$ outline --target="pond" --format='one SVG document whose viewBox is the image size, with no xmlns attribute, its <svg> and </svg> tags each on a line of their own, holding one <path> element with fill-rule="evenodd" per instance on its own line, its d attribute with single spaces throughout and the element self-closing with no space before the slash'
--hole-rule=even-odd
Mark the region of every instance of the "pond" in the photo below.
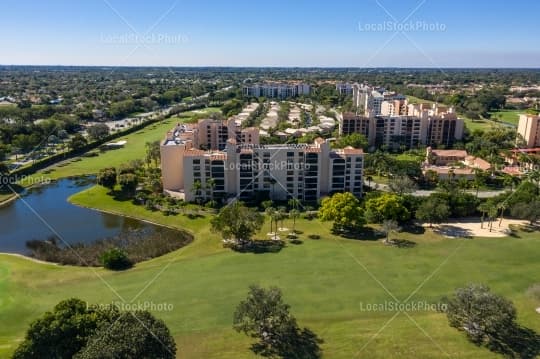
<svg viewBox="0 0 540 359">
<path fill-rule="evenodd" d="M 70 244 L 84 243 L 91 244 L 98 240 L 115 237 L 138 235 L 151 236 L 177 236 L 181 232 L 137 220 L 116 215 L 108 214 L 76 206 L 66 201 L 70 196 L 94 185 L 94 178 L 79 178 L 77 179 L 63 179 L 42 187 L 29 189 L 21 195 L 22 199 L 19 199 L 4 207 L 0 208 L 0 252 L 28 255 L 30 251 L 26 245 L 27 241 L 34 240 L 46 240 L 52 237 L 60 237 L 60 245 L 64 241 Z"/>
</svg>

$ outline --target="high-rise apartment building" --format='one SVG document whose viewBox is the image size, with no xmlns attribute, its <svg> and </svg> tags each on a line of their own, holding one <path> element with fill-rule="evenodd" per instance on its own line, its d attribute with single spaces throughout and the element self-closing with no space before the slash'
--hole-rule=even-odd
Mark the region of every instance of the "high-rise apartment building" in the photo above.
<svg viewBox="0 0 540 359">
<path fill-rule="evenodd" d="M 363 177 L 363 151 L 349 147 L 344 149 L 332 150 L 328 142 L 320 138 L 316 139 L 314 144 L 289 144 L 261 145 L 239 144 L 232 138 L 228 140 L 224 151 L 204 151 L 194 148 L 189 144 L 168 135 L 161 147 L 163 183 L 165 191 L 179 196 L 187 201 L 193 201 L 197 199 L 225 199 L 233 197 L 248 200 L 263 196 L 276 200 L 286 200 L 294 197 L 304 201 L 315 201 L 322 196 L 336 192 L 350 192 L 360 197 L 362 193 Z"/>
<path fill-rule="evenodd" d="M 540 147 L 540 115 L 521 114 L 519 118 L 518 129 L 518 133 L 524 141 L 527 148 L 531 148 Z"/>
<path fill-rule="evenodd" d="M 262 84 L 257 84 L 247 85 L 242 88 L 244 97 L 261 97 L 282 99 L 300 96 L 305 95 L 309 95 L 311 89 L 310 85 L 302 83 L 266 83 Z"/>
</svg>

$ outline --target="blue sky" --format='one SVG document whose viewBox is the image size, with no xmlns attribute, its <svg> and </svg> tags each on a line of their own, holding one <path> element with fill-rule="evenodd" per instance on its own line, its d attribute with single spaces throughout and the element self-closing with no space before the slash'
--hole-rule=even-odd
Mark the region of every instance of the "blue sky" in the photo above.
<svg viewBox="0 0 540 359">
<path fill-rule="evenodd" d="M 3 0 L 0 15 L 0 64 L 210 66 L 255 66 L 450 67 L 540 67 L 540 2 L 535 0 L 351 0 L 312 1 L 302 0 L 247 1 L 170 0 L 136 1 L 112 0 Z"/>
</svg>

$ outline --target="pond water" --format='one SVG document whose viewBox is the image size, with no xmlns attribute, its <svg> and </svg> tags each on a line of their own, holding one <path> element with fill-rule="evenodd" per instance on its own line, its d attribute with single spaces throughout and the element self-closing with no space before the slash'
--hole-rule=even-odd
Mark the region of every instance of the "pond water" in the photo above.
<svg viewBox="0 0 540 359">
<path fill-rule="evenodd" d="M 30 252 L 26 245 L 28 240 L 46 240 L 56 235 L 69 244 L 82 243 L 91 243 L 97 240 L 121 235 L 137 233 L 147 235 L 174 235 L 177 231 L 130 218 L 104 213 L 72 205 L 67 200 L 70 196 L 94 185 L 93 178 L 80 178 L 78 179 L 63 179 L 42 187 L 30 189 L 20 196 L 23 197 L 0 209 L 0 252 L 13 253 L 28 255 Z"/>
</svg>

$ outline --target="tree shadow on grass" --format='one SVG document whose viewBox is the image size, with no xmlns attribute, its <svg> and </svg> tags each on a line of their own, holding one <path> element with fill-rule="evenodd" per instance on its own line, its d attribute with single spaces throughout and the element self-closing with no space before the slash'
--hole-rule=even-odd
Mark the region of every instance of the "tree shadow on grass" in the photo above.
<svg viewBox="0 0 540 359">
<path fill-rule="evenodd" d="M 267 253 L 277 253 L 281 251 L 285 246 L 285 242 L 281 240 L 252 240 L 248 241 L 244 241 L 240 243 L 233 243 L 228 246 L 232 249 L 237 252 L 244 253 L 252 253 L 256 254 Z"/>
<path fill-rule="evenodd" d="M 408 233 L 416 235 L 421 235 L 425 233 L 426 229 L 422 226 L 414 224 L 406 224 L 401 226 L 402 230 L 402 232 Z"/>
<path fill-rule="evenodd" d="M 528 224 L 524 224 L 519 227 L 523 232 L 530 233 L 536 232 L 540 230 L 540 226 L 539 226 L 535 224 L 530 224 L 530 223 Z"/>
<path fill-rule="evenodd" d="M 387 243 L 388 245 L 400 248 L 411 248 L 416 246 L 417 244 L 416 242 L 404 239 L 390 239 Z"/>
<path fill-rule="evenodd" d="M 371 241 L 375 241 L 379 239 L 385 237 L 381 233 L 369 227 L 363 227 L 359 228 L 350 228 L 338 230 L 334 229 L 331 230 L 332 234 L 348 239 L 362 240 Z"/>
<path fill-rule="evenodd" d="M 122 202 L 129 201 L 133 200 L 134 194 L 130 193 L 126 193 L 125 191 L 112 190 L 107 193 L 107 194 L 111 196 L 116 201 Z"/>
<path fill-rule="evenodd" d="M 508 358 L 535 359 L 540 353 L 540 336 L 534 331 L 528 328 L 517 325 L 514 325 L 504 333 L 500 333 L 500 337 L 494 338 L 488 347 L 492 351 L 503 355 Z"/>
<path fill-rule="evenodd" d="M 435 228 L 433 228 L 433 232 L 443 236 L 445 237 L 460 238 L 466 238 L 468 239 L 473 238 L 473 234 L 471 230 L 462 228 L 458 226 L 450 225 L 441 225 Z"/>
</svg>

